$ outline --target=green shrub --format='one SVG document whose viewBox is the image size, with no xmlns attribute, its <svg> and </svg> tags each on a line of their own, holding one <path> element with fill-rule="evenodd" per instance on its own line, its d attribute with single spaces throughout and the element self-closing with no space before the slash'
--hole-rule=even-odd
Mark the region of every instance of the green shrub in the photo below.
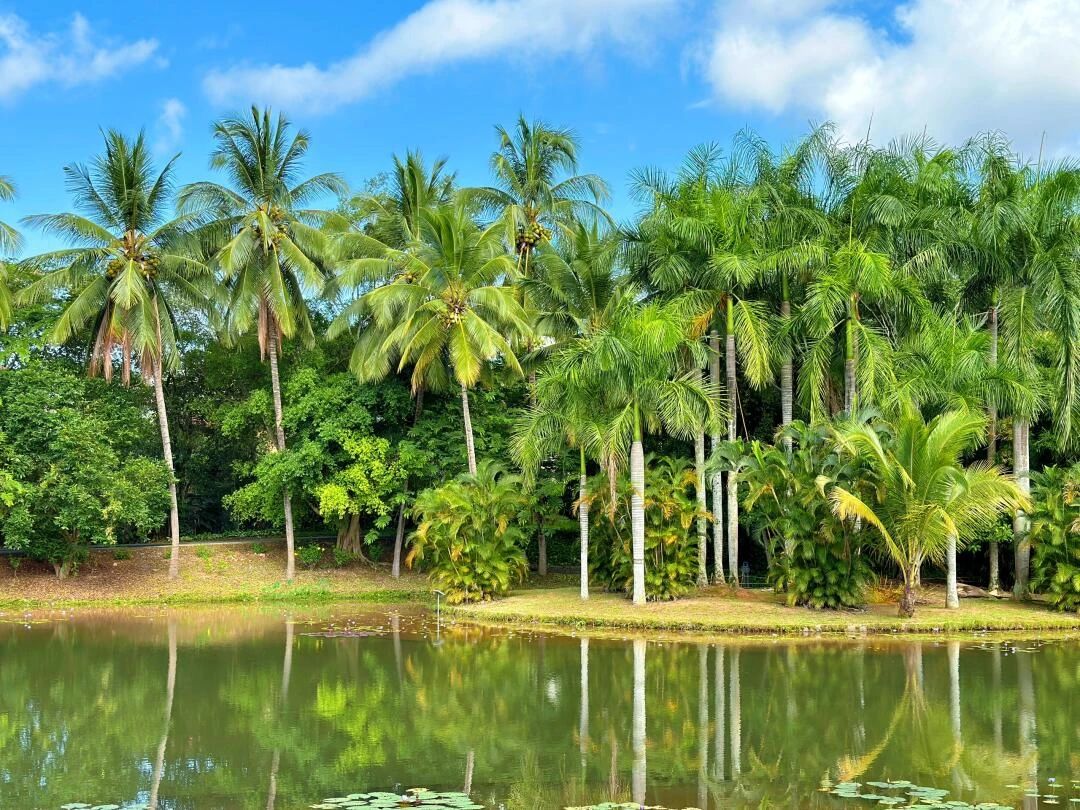
<svg viewBox="0 0 1080 810">
<path fill-rule="evenodd" d="M 256 542 L 252 544 L 251 549 L 252 553 L 259 555 L 265 555 L 267 552 L 267 547 L 265 543 L 260 542 Z"/>
<path fill-rule="evenodd" d="M 646 460 L 645 509 L 645 581 L 646 597 L 651 600 L 673 600 L 691 591 L 696 586 L 697 566 L 697 541 L 695 527 L 698 512 L 694 489 L 696 473 L 685 459 L 649 455 Z M 630 499 L 630 483 L 624 475 L 617 484 L 615 507 L 612 511 L 609 481 L 605 474 L 593 479 L 590 485 L 591 520 L 590 535 L 590 577 L 609 590 L 630 593 L 633 587 Z"/>
<path fill-rule="evenodd" d="M 209 561 L 213 556 L 213 552 L 211 548 L 204 546 L 202 546 L 196 549 L 196 556 L 201 560 L 205 561 Z"/>
<path fill-rule="evenodd" d="M 752 534 L 764 545 L 769 563 L 766 580 L 778 592 L 785 593 L 788 604 L 824 608 L 848 608 L 862 605 L 873 573 L 868 557 L 861 548 L 864 536 L 836 517 L 821 487 L 822 480 L 853 488 L 859 479 L 860 466 L 856 458 L 838 455 L 826 426 L 812 426 L 796 421 L 777 437 L 776 446 L 753 442 L 742 447 L 741 478 L 746 494 L 743 507 Z M 780 441 L 787 435 L 794 442 L 790 455 Z"/>
<path fill-rule="evenodd" d="M 405 561 L 410 567 L 419 562 L 425 563 L 434 586 L 446 593 L 447 601 L 453 603 L 487 600 L 508 593 L 527 573 L 522 516 L 527 513 L 529 503 L 519 476 L 510 474 L 500 464 L 487 461 L 481 463 L 475 476 L 463 475 L 440 487 L 421 491 L 413 509 L 419 525 L 411 537 L 412 547 Z"/>
<path fill-rule="evenodd" d="M 333 563 L 336 568 L 342 568 L 355 561 L 356 555 L 349 551 L 338 547 L 333 547 Z"/>
<path fill-rule="evenodd" d="M 114 560 L 119 561 L 126 561 L 131 559 L 132 555 L 130 550 L 126 549 L 116 549 L 113 554 Z"/>
<path fill-rule="evenodd" d="M 1032 587 L 1045 592 L 1051 605 L 1061 611 L 1077 611 L 1080 606 L 1080 539 L 1076 535 L 1080 525 L 1080 464 L 1068 469 L 1049 467 L 1038 473 L 1032 473 L 1032 503 L 1030 539 L 1034 553 L 1032 563 Z"/>
<path fill-rule="evenodd" d="M 323 555 L 323 548 L 317 544 L 311 544 L 299 547 L 296 551 L 296 556 L 299 563 L 302 567 L 310 569 L 315 567 L 321 562 Z"/>
</svg>

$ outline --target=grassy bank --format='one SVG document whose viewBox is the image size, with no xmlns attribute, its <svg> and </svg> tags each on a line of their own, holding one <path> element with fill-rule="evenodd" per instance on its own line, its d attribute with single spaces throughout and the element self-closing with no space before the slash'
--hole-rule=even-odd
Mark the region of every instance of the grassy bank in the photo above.
<svg viewBox="0 0 1080 810">
<path fill-rule="evenodd" d="M 984 598 L 962 599 L 958 610 L 944 608 L 944 594 L 938 589 L 926 589 L 913 619 L 899 619 L 894 604 L 874 604 L 861 611 L 822 611 L 787 606 L 773 594 L 761 591 L 741 591 L 736 594 L 725 588 L 710 588 L 691 598 L 636 607 L 622 596 L 595 591 L 587 602 L 580 601 L 576 587 L 526 590 L 501 600 L 475 605 L 456 606 L 450 609 L 457 620 L 497 623 L 532 624 L 546 626 L 702 631 L 735 634 L 887 634 L 992 631 L 1080 631 L 1080 615 L 1058 613 L 1041 604 Z"/>
<path fill-rule="evenodd" d="M 397 602 L 427 599 L 430 593 L 425 578 L 410 573 L 393 580 L 385 567 L 374 568 L 357 562 L 341 569 L 326 568 L 300 570 L 291 586 L 281 582 L 285 566 L 284 548 L 275 545 L 258 554 L 255 544 L 181 548 L 181 577 L 175 581 L 168 581 L 168 552 L 158 548 L 132 550 L 129 559 L 116 559 L 112 551 L 95 551 L 75 576 L 60 581 L 49 566 L 25 562 L 16 573 L 7 562 L 0 561 L 0 609 L 57 607 L 285 602 L 302 604 L 338 601 L 372 602 Z"/>
</svg>

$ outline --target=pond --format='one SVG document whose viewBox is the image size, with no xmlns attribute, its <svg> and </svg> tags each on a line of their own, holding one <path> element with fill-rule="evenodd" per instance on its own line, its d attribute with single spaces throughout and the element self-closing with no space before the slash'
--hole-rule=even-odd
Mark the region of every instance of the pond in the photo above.
<svg viewBox="0 0 1080 810">
<path fill-rule="evenodd" d="M 571 637 L 439 623 L 418 608 L 303 612 L 231 609 L 0 616 L 0 807 L 56 809 L 66 804 L 137 806 L 190 810 L 250 808 L 292 810 L 341 799 L 335 806 L 372 806 L 348 795 L 415 788 L 469 793 L 471 802 L 448 798 L 440 806 L 547 809 L 637 800 L 666 807 L 862 807 L 884 805 L 1080 806 L 1080 701 L 1072 702 L 1080 676 L 1080 641 L 1019 641 L 996 637 L 955 640 L 746 640 L 712 644 L 692 638 Z"/>
</svg>

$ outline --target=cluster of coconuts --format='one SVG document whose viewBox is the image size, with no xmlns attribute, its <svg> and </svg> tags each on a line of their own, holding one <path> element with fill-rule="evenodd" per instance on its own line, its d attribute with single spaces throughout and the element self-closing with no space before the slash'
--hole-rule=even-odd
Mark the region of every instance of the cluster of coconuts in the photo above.
<svg viewBox="0 0 1080 810">
<path fill-rule="evenodd" d="M 551 234 L 549 230 L 543 226 L 540 222 L 535 221 L 526 227 L 519 227 L 517 238 L 517 246 L 519 253 L 526 249 L 532 249 L 542 242 L 550 239 Z"/>
<path fill-rule="evenodd" d="M 460 323 L 467 308 L 466 300 L 458 296 L 445 297 L 446 310 L 442 317 L 444 324 L 450 326 Z"/>
<path fill-rule="evenodd" d="M 151 279 L 157 276 L 159 260 L 154 254 L 142 253 L 131 259 L 118 257 L 111 260 L 106 267 L 106 278 L 115 279 L 128 265 L 131 260 L 138 265 L 139 271 L 144 278 Z"/>
</svg>

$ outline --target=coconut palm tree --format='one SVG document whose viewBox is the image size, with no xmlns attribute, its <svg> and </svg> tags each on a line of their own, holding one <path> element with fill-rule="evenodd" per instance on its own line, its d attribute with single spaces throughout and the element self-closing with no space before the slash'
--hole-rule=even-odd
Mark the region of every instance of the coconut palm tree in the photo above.
<svg viewBox="0 0 1080 810">
<path fill-rule="evenodd" d="M 537 247 L 548 242 L 562 229 L 572 230 L 578 222 L 611 222 L 601 204 L 609 195 L 606 183 L 595 174 L 577 174 L 579 141 L 571 130 L 553 128 L 541 121 L 529 121 L 520 115 L 512 131 L 497 126 L 499 149 L 491 155 L 490 165 L 496 185 L 467 190 L 468 198 L 483 210 L 497 215 L 505 229 L 507 243 L 513 245 L 519 275 L 529 276 L 531 259 Z"/>
<path fill-rule="evenodd" d="M 412 389 L 441 390 L 456 383 L 461 393 L 469 473 L 476 474 L 476 457 L 469 403 L 469 390 L 478 383 L 489 364 L 498 362 L 520 375 L 522 370 L 510 340 L 529 331 L 526 316 L 513 288 L 504 282 L 514 274 L 514 260 L 503 249 L 499 224 L 482 228 L 472 219 L 469 201 L 459 194 L 451 203 L 421 211 L 419 238 L 400 251 L 372 240 L 362 247 L 354 241 L 353 247 L 364 254 L 343 261 L 338 283 L 346 290 L 361 291 L 374 280 L 384 282 L 353 299 L 330 325 L 331 338 L 356 328 L 357 338 L 350 366 L 361 380 L 376 380 L 411 366 Z"/>
<path fill-rule="evenodd" d="M 19 233 L 11 226 L 0 220 L 0 330 L 6 329 L 11 319 L 13 309 L 8 265 L 3 261 L 3 257 L 15 253 L 21 245 L 21 238 Z M 0 201 L 10 201 L 14 199 L 16 191 L 15 186 L 9 178 L 0 174 Z"/>
<path fill-rule="evenodd" d="M 174 157 L 158 173 L 142 132 L 133 141 L 112 129 L 104 134 L 105 150 L 89 166 L 75 163 L 65 168 L 68 187 L 80 212 L 30 216 L 24 221 L 68 242 L 72 246 L 28 258 L 24 265 L 39 276 L 20 291 L 19 300 L 32 304 L 61 296 L 63 300 L 48 339 L 60 344 L 89 333 L 88 371 L 112 379 L 115 355 L 119 354 L 123 383 L 129 383 L 133 359 L 138 361 L 146 382 L 152 379 L 164 458 L 170 474 L 170 579 L 178 578 L 180 529 L 172 447 L 163 384 L 164 372 L 178 364 L 176 311 L 182 305 L 203 306 L 209 274 L 188 231 L 189 217 L 170 218 Z"/>
<path fill-rule="evenodd" d="M 970 540 L 978 529 L 997 520 L 1001 513 L 1026 506 L 1027 498 L 1020 488 L 997 468 L 981 462 L 965 467 L 961 456 L 978 446 L 985 436 L 985 415 L 967 410 L 949 410 L 927 421 L 913 408 L 909 408 L 892 423 L 854 423 L 836 430 L 838 449 L 861 457 L 872 474 L 864 493 L 822 481 L 836 515 L 842 519 L 858 520 L 879 534 L 882 553 L 900 568 L 904 587 L 898 610 L 903 618 L 915 614 L 914 580 L 924 558 L 940 562 L 958 546 Z"/>
<path fill-rule="evenodd" d="M 645 604 L 645 526 L 644 503 L 645 468 L 644 439 L 647 432 L 663 429 L 677 437 L 692 438 L 698 430 L 709 429 L 719 419 L 718 395 L 696 372 L 704 360 L 705 347 L 686 331 L 686 310 L 676 302 L 640 304 L 627 297 L 605 327 L 571 340 L 548 361 L 549 380 L 558 380 L 566 397 L 573 401 L 584 401 L 599 391 L 603 397 L 593 406 L 611 416 L 607 424 L 608 458 L 623 454 L 629 446 L 631 493 L 631 519 L 634 605 Z M 692 372 L 686 372 L 688 354 L 693 359 Z"/>
<path fill-rule="evenodd" d="M 307 297 L 322 293 L 330 275 L 331 244 L 324 228 L 343 225 L 338 216 L 327 211 L 303 207 L 321 196 L 345 193 L 345 184 L 337 174 L 325 173 L 301 180 L 302 161 L 309 147 L 309 135 L 303 130 L 294 133 L 286 117 L 253 107 L 248 117 L 230 117 L 214 123 L 210 168 L 223 171 L 229 179 L 229 186 L 203 181 L 184 186 L 179 195 L 181 210 L 200 216 L 214 241 L 213 265 L 221 277 L 226 339 L 232 339 L 255 330 L 262 358 L 269 358 L 277 451 L 285 449 L 278 361 L 284 340 L 295 337 L 309 343 L 314 339 Z M 291 581 L 295 575 L 294 534 L 290 491 L 285 487 L 283 499 L 287 555 L 286 580 Z"/>
</svg>

